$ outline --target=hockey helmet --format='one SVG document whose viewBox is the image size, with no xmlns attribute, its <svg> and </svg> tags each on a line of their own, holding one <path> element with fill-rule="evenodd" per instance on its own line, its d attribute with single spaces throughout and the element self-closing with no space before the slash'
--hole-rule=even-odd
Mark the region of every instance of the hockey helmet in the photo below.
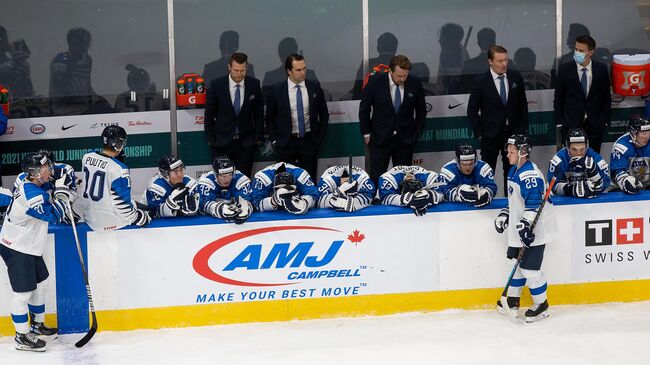
<svg viewBox="0 0 650 365">
<path fill-rule="evenodd" d="M 507 151 L 508 145 L 514 145 L 519 152 L 519 156 L 530 156 L 533 146 L 531 139 L 527 135 L 519 134 L 515 134 L 508 138 L 505 146 Z"/>
<path fill-rule="evenodd" d="M 215 157 L 212 164 L 213 170 L 218 174 L 216 175 L 234 173 L 235 167 L 233 161 L 226 155 L 221 155 Z"/>
<path fill-rule="evenodd" d="M 402 194 L 407 193 L 414 193 L 419 190 L 422 189 L 423 186 L 421 181 L 417 179 L 414 175 L 409 173 L 405 176 L 400 185 Z"/>
<path fill-rule="evenodd" d="M 42 148 L 37 152 L 45 155 L 54 165 L 55 160 L 54 158 L 54 154 L 52 150 Z"/>
<path fill-rule="evenodd" d="M 646 118 L 642 116 L 635 116 L 630 120 L 629 124 L 629 128 L 630 134 L 635 135 L 639 132 L 650 131 L 650 121 Z"/>
<path fill-rule="evenodd" d="M 283 164 L 276 169 L 274 179 L 274 187 L 281 186 L 295 185 L 294 179 L 293 175 L 286 170 L 286 166 Z"/>
<path fill-rule="evenodd" d="M 166 155 L 161 158 L 158 162 L 158 167 L 160 172 L 163 177 L 168 178 L 171 171 L 176 169 L 180 167 L 184 168 L 184 165 L 182 161 L 173 155 Z"/>
<path fill-rule="evenodd" d="M 460 144 L 456 149 L 456 157 L 458 162 L 463 161 L 476 160 L 476 151 L 474 147 L 468 144 Z"/>
<path fill-rule="evenodd" d="M 40 171 L 42 166 L 47 165 L 52 172 L 53 168 L 53 165 L 51 160 L 44 154 L 40 152 L 31 152 L 26 155 L 21 162 L 21 168 L 24 173 L 30 178 L 36 179 L 40 178 Z"/>
<path fill-rule="evenodd" d="M 127 134 L 124 128 L 118 125 L 110 125 L 105 127 L 101 135 L 104 148 L 110 148 L 113 150 L 118 152 L 121 151 L 126 144 L 127 140 Z"/>
<path fill-rule="evenodd" d="M 588 148 L 588 137 L 585 131 L 581 128 L 575 128 L 570 130 L 569 130 L 565 141 L 565 145 L 567 148 L 573 143 L 585 143 Z"/>
</svg>

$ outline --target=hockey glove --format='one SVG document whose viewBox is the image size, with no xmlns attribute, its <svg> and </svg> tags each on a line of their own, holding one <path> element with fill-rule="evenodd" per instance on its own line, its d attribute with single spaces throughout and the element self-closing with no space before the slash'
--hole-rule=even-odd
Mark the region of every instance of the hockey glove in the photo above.
<svg viewBox="0 0 650 365">
<path fill-rule="evenodd" d="M 249 218 L 253 211 L 253 207 L 251 203 L 247 200 L 241 197 L 238 197 L 238 200 L 237 205 L 240 209 L 240 211 L 238 215 L 234 218 L 236 224 L 242 224 Z"/>
<path fill-rule="evenodd" d="M 523 245 L 528 249 L 535 239 L 535 235 L 531 229 L 531 224 L 527 219 L 522 219 L 516 226 L 521 241 Z"/>
<path fill-rule="evenodd" d="M 642 185 L 635 177 L 625 174 L 621 174 L 620 178 L 617 178 L 618 185 L 625 193 L 630 194 L 638 194 L 641 189 Z"/>
<path fill-rule="evenodd" d="M 295 186 L 289 185 L 290 186 L 285 186 L 274 189 L 273 195 L 271 197 L 271 203 L 276 209 L 279 207 L 283 207 L 286 202 L 291 200 L 294 195 L 295 197 L 298 193 Z"/>
<path fill-rule="evenodd" d="M 357 181 L 349 181 L 342 184 L 335 190 L 334 195 L 338 197 L 345 197 L 356 194 L 358 190 L 358 186 Z"/>
<path fill-rule="evenodd" d="M 457 202 L 474 203 L 478 200 L 478 193 L 476 189 L 472 186 L 467 184 L 462 184 L 455 188 L 452 194 L 453 200 Z"/>
<path fill-rule="evenodd" d="M 220 201 L 213 205 L 213 212 L 211 213 L 214 217 L 222 219 L 229 221 L 233 219 L 239 215 L 242 209 L 233 201 Z"/>
<path fill-rule="evenodd" d="M 76 191 L 71 188 L 72 184 L 72 180 L 70 176 L 66 174 L 54 181 L 54 190 L 53 197 L 59 199 L 66 200 L 72 203 L 76 199 L 77 195 Z"/>
<path fill-rule="evenodd" d="M 309 202 L 303 197 L 297 195 L 293 195 L 291 199 L 285 200 L 283 206 L 286 211 L 290 213 L 298 215 L 299 214 L 304 214 L 309 208 Z"/>
<path fill-rule="evenodd" d="M 353 202 L 353 197 L 331 195 L 329 201 L 329 205 L 333 208 L 338 211 L 342 211 L 351 212 L 353 207 L 352 208 Z"/>
<path fill-rule="evenodd" d="M 410 208 L 411 204 L 412 199 L 413 201 L 414 193 L 410 192 L 404 192 L 400 197 L 400 202 L 402 206 L 406 206 Z"/>
<path fill-rule="evenodd" d="M 410 207 L 416 210 L 426 208 L 439 203 L 441 199 L 439 194 L 437 191 L 426 189 L 421 189 L 414 193 L 409 206 Z"/>
<path fill-rule="evenodd" d="M 596 192 L 594 186 L 592 182 L 588 180 L 582 180 L 580 181 L 576 181 L 569 185 L 567 185 L 570 190 L 570 194 L 566 195 L 571 195 L 575 197 L 582 198 L 592 198 L 596 196 Z"/>
<path fill-rule="evenodd" d="M 143 227 L 147 225 L 151 222 L 151 217 L 149 213 L 149 212 L 140 209 L 136 209 L 135 212 L 135 217 L 131 224 L 139 227 Z"/>
<path fill-rule="evenodd" d="M 184 199 L 181 205 L 181 213 L 185 216 L 193 216 L 198 213 L 199 203 L 199 194 L 197 193 L 191 194 L 187 193 L 189 194 L 185 194 Z"/>
<path fill-rule="evenodd" d="M 474 206 L 479 208 L 482 207 L 486 206 L 490 204 L 492 199 L 492 194 L 490 190 L 486 188 L 479 188 L 478 191 L 478 197 L 475 203 L 474 202 Z"/>
<path fill-rule="evenodd" d="M 509 223 L 509 209 L 507 208 L 503 208 L 500 212 L 498 216 L 496 218 L 494 223 L 496 231 L 500 234 L 504 232 L 508 227 Z"/>
</svg>

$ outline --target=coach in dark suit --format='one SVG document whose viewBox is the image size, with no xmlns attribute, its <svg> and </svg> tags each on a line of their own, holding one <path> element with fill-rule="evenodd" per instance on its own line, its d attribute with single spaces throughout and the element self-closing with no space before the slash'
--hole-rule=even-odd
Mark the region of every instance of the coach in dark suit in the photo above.
<svg viewBox="0 0 650 365">
<path fill-rule="evenodd" d="M 491 68 L 473 79 L 467 110 L 467 114 L 472 126 L 474 136 L 480 140 L 481 159 L 488 163 L 496 173 L 497 158 L 500 152 L 504 170 L 504 189 L 507 185 L 507 176 L 510 166 L 504 147 L 508 137 L 514 134 L 527 134 L 528 128 L 528 114 L 527 101 L 523 80 L 519 72 L 508 68 L 508 58 L 507 51 L 503 46 L 495 45 L 488 48 L 488 63 Z"/>
<path fill-rule="evenodd" d="M 322 89 L 318 81 L 306 79 L 306 64 L 303 56 L 296 54 L 291 54 L 286 58 L 285 67 L 288 78 L 284 81 L 273 85 L 270 90 L 266 118 L 266 123 L 271 141 L 274 147 L 278 161 L 294 164 L 306 170 L 316 182 L 319 144 L 324 140 L 329 118 L 329 113 Z"/>
<path fill-rule="evenodd" d="M 389 64 L 389 73 L 381 73 L 371 77 L 362 93 L 359 109 L 359 117 L 361 133 L 369 149 L 370 165 L 370 176 L 376 184 L 380 175 L 387 171 L 389 163 L 392 159 L 393 166 L 404 165 L 412 165 L 414 148 L 424 128 L 424 122 L 427 114 L 422 83 L 418 78 L 408 75 L 412 64 L 405 55 L 397 55 L 392 58 Z"/>
<path fill-rule="evenodd" d="M 248 56 L 242 53 L 234 53 L 230 58 L 228 66 L 229 74 L 212 81 L 207 91 L 204 124 L 205 132 L 213 157 L 217 155 L 226 154 L 234 161 L 236 168 L 246 175 L 251 176 L 257 144 L 261 142 L 263 137 L 263 110 L 264 106 L 259 80 L 246 75 Z"/>
<path fill-rule="evenodd" d="M 596 44 L 595 40 L 587 34 L 576 38 L 574 56 L 574 61 L 560 65 L 556 82 L 554 98 L 554 108 L 556 123 L 562 126 L 562 140 L 564 141 L 568 130 L 575 128 L 581 128 L 586 131 L 589 139 L 589 146 L 599 153 L 605 130 L 608 124 L 611 105 L 610 80 L 606 65 L 592 60 Z"/>
</svg>

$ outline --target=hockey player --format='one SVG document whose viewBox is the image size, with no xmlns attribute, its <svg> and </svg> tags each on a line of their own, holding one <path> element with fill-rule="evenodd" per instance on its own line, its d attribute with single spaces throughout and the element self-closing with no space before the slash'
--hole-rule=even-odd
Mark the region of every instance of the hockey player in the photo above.
<svg viewBox="0 0 650 365">
<path fill-rule="evenodd" d="M 260 171 L 255 175 L 255 179 L 253 191 L 253 203 L 255 208 L 260 211 L 283 210 L 293 214 L 305 214 L 310 208 L 314 207 L 319 197 L 319 193 L 312 180 L 309 174 L 303 169 L 287 163 L 280 162 L 269 166 Z"/>
<path fill-rule="evenodd" d="M 401 166 L 394 167 L 379 177 L 379 197 L 382 204 L 387 205 L 403 206 L 412 208 L 416 216 L 421 216 L 427 213 L 427 208 L 438 204 L 443 201 L 443 195 L 438 190 L 438 174 L 432 171 L 427 170 L 419 166 Z"/>
<path fill-rule="evenodd" d="M 5 221 L 0 232 L 0 253 L 7 267 L 9 279 L 14 294 L 11 303 L 11 316 L 16 330 L 15 341 L 17 350 L 45 351 L 46 342 L 42 340 L 57 338 L 57 329 L 47 327 L 44 323 L 45 313 L 44 290 L 44 281 L 50 276 L 42 256 L 47 244 L 48 225 L 65 221 L 69 222 L 69 212 L 65 200 L 68 195 L 55 193 L 54 198 L 50 198 L 50 194 L 41 187 L 49 182 L 52 174 L 52 163 L 43 153 L 29 153 L 23 160 L 21 164 L 22 171 L 26 174 L 24 180 L 14 192 L 12 201 L 7 211 Z"/>
<path fill-rule="evenodd" d="M 349 166 L 333 166 L 327 169 L 321 176 L 318 188 L 320 195 L 318 202 L 319 208 L 333 208 L 339 211 L 343 211 L 350 212 L 362 209 L 370 205 L 376 193 L 376 189 L 368 174 L 363 170 L 350 164 Z M 348 171 L 352 168 L 352 174 Z"/>
<path fill-rule="evenodd" d="M 151 178 L 148 184 L 148 188 L 145 194 L 148 206 L 150 211 L 154 217 L 164 217 L 193 216 L 198 213 L 199 203 L 199 194 L 197 188 L 198 184 L 196 180 L 185 174 L 185 167 L 183 161 L 172 155 L 166 155 L 161 158 L 158 163 L 159 172 Z"/>
<path fill-rule="evenodd" d="M 128 225 L 144 226 L 150 223 L 151 217 L 147 211 L 138 208 L 131 198 L 131 184 L 129 168 L 116 157 L 123 151 L 127 141 L 126 131 L 118 125 L 108 125 L 101 134 L 103 145 L 101 153 L 93 152 L 85 154 L 82 159 L 82 168 L 85 184 L 83 195 L 84 205 L 84 220 L 95 232 L 103 232 L 115 230 Z"/>
<path fill-rule="evenodd" d="M 615 183 L 617 187 L 627 194 L 636 194 L 641 190 L 650 186 L 650 145 L 648 142 L 650 138 L 650 121 L 644 117 L 636 117 L 631 120 L 629 124 L 629 132 L 618 138 L 612 148 L 610 162 L 612 179 Z"/>
<path fill-rule="evenodd" d="M 8 207 L 12 200 L 12 192 L 9 190 L 5 188 L 0 187 L 0 226 L 1 226 L 4 220 L 6 213 Z"/>
<path fill-rule="evenodd" d="M 507 258 L 517 260 L 522 246 L 526 247 L 522 260 L 514 275 L 507 294 L 507 301 L 509 308 L 502 308 L 501 301 L 497 302 L 497 308 L 500 313 L 507 315 L 509 310 L 516 315 L 519 309 L 521 293 L 524 285 L 528 285 L 534 305 L 524 313 L 527 322 L 531 322 L 548 317 L 548 305 L 546 292 L 547 282 L 541 270 L 545 246 L 548 242 L 544 224 L 543 216 L 539 217 L 534 233 L 531 229 L 531 225 L 542 202 L 545 191 L 545 184 L 542 173 L 533 162 L 529 160 L 532 147 L 532 142 L 528 136 L 518 134 L 510 137 L 507 141 L 507 156 L 511 165 L 508 177 L 508 206 L 502 209 L 495 221 L 495 228 L 498 233 L 502 233 L 507 230 Z"/>
<path fill-rule="evenodd" d="M 609 176 L 609 168 L 607 164 L 599 154 L 589 147 L 588 138 L 586 132 L 582 129 L 577 128 L 569 130 L 565 143 L 565 148 L 561 149 L 550 161 L 547 176 L 549 182 L 554 175 L 557 181 L 553 187 L 553 193 L 557 195 L 571 196 L 581 198 L 591 198 L 595 197 L 609 186 L 611 180 Z"/>
<path fill-rule="evenodd" d="M 200 204 L 201 211 L 205 214 L 228 221 L 233 221 L 237 224 L 242 224 L 249 218 L 253 211 L 253 207 L 250 201 L 252 198 L 252 191 L 249 178 L 245 175 L 235 168 L 233 161 L 228 157 L 224 155 L 222 156 L 215 156 L 213 163 L 213 171 L 203 174 L 199 180 Z"/>
<path fill-rule="evenodd" d="M 52 193 L 54 189 L 54 182 L 58 180 L 66 185 L 68 189 L 76 193 L 77 190 L 76 185 L 76 177 L 75 172 L 72 166 L 68 164 L 57 162 L 56 163 L 54 153 L 48 149 L 41 149 L 37 152 L 43 154 L 53 163 L 53 173 L 49 182 L 43 184 L 42 188 L 48 191 L 49 189 Z M 16 178 L 14 182 L 14 189 L 16 189 L 23 181 L 26 175 L 23 171 Z M 66 179 L 60 180 L 61 177 L 65 177 Z"/>
<path fill-rule="evenodd" d="M 497 186 L 494 180 L 492 168 L 485 162 L 477 159 L 476 151 L 473 146 L 466 144 L 462 144 L 457 147 L 456 152 L 456 159 L 449 162 L 442 167 L 440 174 L 440 190 L 448 201 L 472 204 L 476 207 L 483 207 L 489 205 L 497 190 Z"/>
</svg>

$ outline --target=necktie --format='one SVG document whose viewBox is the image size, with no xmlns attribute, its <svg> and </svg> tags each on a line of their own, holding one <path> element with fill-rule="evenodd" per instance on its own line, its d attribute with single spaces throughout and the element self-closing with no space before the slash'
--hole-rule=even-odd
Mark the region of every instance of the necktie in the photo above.
<svg viewBox="0 0 650 365">
<path fill-rule="evenodd" d="M 303 103 L 302 94 L 300 85 L 296 85 L 296 103 L 298 122 L 298 134 L 300 138 L 304 137 L 305 133 L 305 123 Z"/>
<path fill-rule="evenodd" d="M 588 83 L 587 68 L 582 68 L 581 70 L 582 72 L 581 83 L 584 95 L 587 96 L 588 90 Z"/>
<path fill-rule="evenodd" d="M 234 107 L 235 115 L 238 116 L 239 116 L 240 112 L 241 104 L 240 85 L 238 84 L 236 84 L 236 88 L 233 105 Z"/>
<path fill-rule="evenodd" d="M 506 106 L 507 102 L 507 97 L 506 93 L 505 80 L 504 81 L 505 75 L 501 75 L 497 77 L 500 79 L 500 92 L 499 92 L 501 100 L 503 105 Z"/>
<path fill-rule="evenodd" d="M 393 103 L 395 112 L 398 113 L 401 106 L 401 94 L 399 86 L 396 85 L 396 87 L 394 97 L 394 101 Z"/>
</svg>

